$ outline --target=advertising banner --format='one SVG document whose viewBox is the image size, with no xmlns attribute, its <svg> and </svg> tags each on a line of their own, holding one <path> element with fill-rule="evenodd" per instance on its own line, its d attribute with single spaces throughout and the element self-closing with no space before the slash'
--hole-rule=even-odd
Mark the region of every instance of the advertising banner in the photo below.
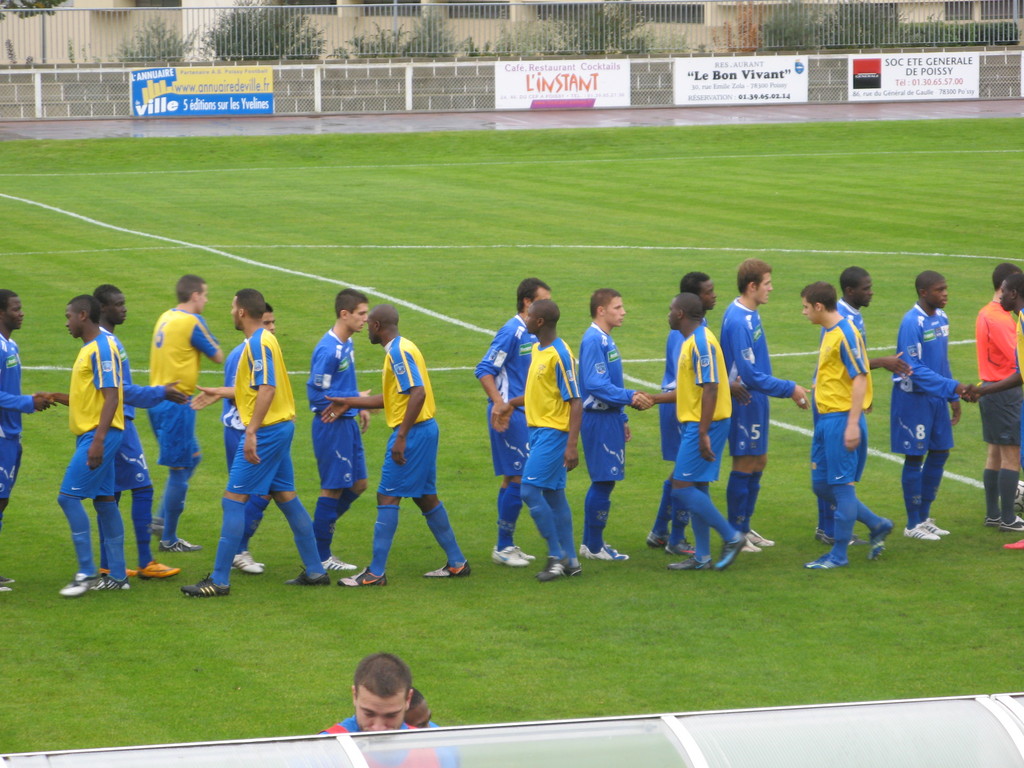
<svg viewBox="0 0 1024 768">
<path fill-rule="evenodd" d="M 630 106 L 630 61 L 617 59 L 549 61 L 508 61 L 495 63 L 495 109 L 584 108 Z"/>
<path fill-rule="evenodd" d="M 674 104 L 679 105 L 721 105 L 763 103 L 806 103 L 808 99 L 808 75 L 806 58 L 793 56 L 772 57 L 706 57 L 674 59 Z"/>
<path fill-rule="evenodd" d="M 166 67 L 131 71 L 132 114 L 136 117 L 168 117 L 249 115 L 274 113 L 273 74 L 272 67 Z"/>
<path fill-rule="evenodd" d="M 980 57 L 977 53 L 961 52 L 930 53 L 851 55 L 849 62 L 849 101 L 888 100 L 895 101 L 965 99 L 979 98 Z"/>
</svg>

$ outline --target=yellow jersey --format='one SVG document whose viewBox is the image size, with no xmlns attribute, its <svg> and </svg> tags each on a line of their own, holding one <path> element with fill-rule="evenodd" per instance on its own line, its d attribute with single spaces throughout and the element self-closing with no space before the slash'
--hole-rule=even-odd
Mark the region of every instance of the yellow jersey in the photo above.
<svg viewBox="0 0 1024 768">
<path fill-rule="evenodd" d="M 423 422 L 433 418 L 436 410 L 431 384 L 422 354 L 416 344 L 400 336 L 395 338 L 385 346 L 386 355 L 382 375 L 382 389 L 386 422 L 389 427 L 394 428 L 400 425 L 404 419 L 409 398 L 409 392 L 413 387 L 422 386 L 425 391 L 425 400 L 415 423 Z"/>
<path fill-rule="evenodd" d="M 872 403 L 873 388 L 865 346 L 861 334 L 849 319 L 844 317 L 835 325 L 825 330 L 822 335 L 817 366 L 815 390 L 815 404 L 819 414 L 851 411 L 853 378 L 862 374 L 867 375 L 867 386 L 862 409 L 867 410 Z"/>
<path fill-rule="evenodd" d="M 732 404 L 724 358 L 720 344 L 711 330 L 705 324 L 696 328 L 692 334 L 684 339 L 680 352 L 677 372 L 676 413 L 678 422 L 699 422 L 701 418 L 703 385 L 716 383 L 720 386 L 712 421 L 718 421 L 732 417 Z"/>
<path fill-rule="evenodd" d="M 219 347 L 202 316 L 178 309 L 170 309 L 161 315 L 155 326 L 151 346 L 149 386 L 163 385 L 178 380 L 177 389 L 190 396 L 195 392 L 202 354 L 212 358 L 218 353 Z"/>
<path fill-rule="evenodd" d="M 527 423 L 529 427 L 544 427 L 569 432 L 570 400 L 581 398 L 573 353 L 561 338 L 556 338 L 550 345 L 543 347 L 539 342 L 533 344 L 531 361 L 525 387 L 524 403 Z"/>
<path fill-rule="evenodd" d="M 263 328 L 259 328 L 245 341 L 235 378 L 235 404 L 242 421 L 247 427 L 252 418 L 259 386 L 268 385 L 275 387 L 275 394 L 261 426 L 267 426 L 295 419 L 295 401 L 280 347 L 275 336 Z"/>
<path fill-rule="evenodd" d="M 96 338 L 82 346 L 73 365 L 69 389 L 69 428 L 74 435 L 81 435 L 95 429 L 99 426 L 104 400 L 101 388 L 117 388 L 118 405 L 110 427 L 124 430 L 122 365 L 116 339 L 112 334 L 100 333 Z"/>
</svg>

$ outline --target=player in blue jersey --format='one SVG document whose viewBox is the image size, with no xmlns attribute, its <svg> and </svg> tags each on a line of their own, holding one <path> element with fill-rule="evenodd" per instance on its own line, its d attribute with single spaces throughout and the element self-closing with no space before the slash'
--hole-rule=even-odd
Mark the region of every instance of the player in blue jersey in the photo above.
<svg viewBox="0 0 1024 768">
<path fill-rule="evenodd" d="M 22 414 L 45 410 L 53 404 L 47 393 L 38 392 L 32 395 L 23 395 L 21 391 L 21 363 L 18 344 L 12 338 L 13 332 L 21 328 L 24 317 L 21 299 L 14 291 L 0 288 L 0 528 L 20 468 L 22 453 L 21 435 L 22 429 Z M 9 584 L 14 583 L 14 578 L 0 576 L 0 591 L 11 591 Z"/>
<path fill-rule="evenodd" d="M 176 284 L 177 305 L 160 316 L 155 324 L 150 351 L 150 386 L 176 382 L 179 390 L 189 397 L 195 394 L 201 358 L 205 356 L 220 365 L 225 357 L 201 314 L 208 300 L 207 284 L 198 275 L 188 274 L 181 277 Z M 160 448 L 158 463 L 169 468 L 167 483 L 157 516 L 154 520 L 154 532 L 160 535 L 159 551 L 188 552 L 202 550 L 201 545 L 193 545 L 178 536 L 177 525 L 184 508 L 190 478 L 202 457 L 195 433 L 195 412 L 187 405 L 168 401 L 146 411 Z"/>
<path fill-rule="evenodd" d="M 905 314 L 898 333 L 897 349 L 913 370 L 909 377 L 894 376 L 890 414 L 891 451 L 905 455 L 902 476 L 903 493 L 907 516 L 906 537 L 922 540 L 937 540 L 950 532 L 939 527 L 931 516 L 931 505 L 936 497 L 950 449 L 954 444 L 952 427 L 959 422 L 961 412 L 960 395 L 967 392 L 967 388 L 952 377 L 948 356 L 949 323 L 944 308 L 948 300 L 948 287 L 945 277 L 934 271 L 928 270 L 919 274 L 914 282 L 919 301 Z"/>
<path fill-rule="evenodd" d="M 71 336 L 83 343 L 73 366 L 68 394 L 53 394 L 55 400 L 69 406 L 69 429 L 76 437 L 76 449 L 66 470 L 57 500 L 68 521 L 78 564 L 76 575 L 59 593 L 66 597 L 78 597 L 90 589 L 113 590 L 129 590 L 125 563 L 123 522 L 115 498 L 115 458 L 121 443 L 124 425 L 122 367 L 116 340 L 112 335 L 103 333 L 99 325 L 101 305 L 92 295 L 79 295 L 69 302 L 65 310 L 66 326 Z M 90 497 L 105 535 L 105 547 L 110 567 L 110 574 L 100 574 L 95 564 L 92 550 L 89 519 L 81 501 Z"/>
<path fill-rule="evenodd" d="M 843 296 L 838 300 L 836 308 L 840 315 L 850 319 L 862 337 L 866 348 L 868 343 L 864 319 L 861 310 L 869 305 L 873 296 L 873 282 L 868 272 L 860 267 L 851 265 L 840 274 L 840 286 Z M 830 546 L 834 543 L 834 506 L 818 497 L 818 525 L 814 535 L 817 540 Z M 911 368 L 902 358 L 900 354 L 870 358 L 869 369 L 883 368 L 896 375 L 905 376 L 911 374 Z M 850 544 L 868 544 L 854 533 Z M 813 408 L 815 419 L 817 418 L 817 409 Z"/>
<path fill-rule="evenodd" d="M 244 440 L 245 428 L 235 402 L 235 380 L 240 359 L 245 348 L 244 340 L 230 352 L 225 360 L 224 377 L 224 386 L 217 388 L 198 387 L 191 401 L 192 410 L 200 410 L 218 401 L 223 400 L 221 419 L 227 464 L 229 474 L 239 444 Z M 245 523 L 238 551 L 233 559 L 232 567 L 245 573 L 258 575 L 265 571 L 265 564 L 255 560 L 249 548 L 250 541 L 260 524 L 271 499 L 270 495 L 251 495 L 245 504 Z M 276 334 L 276 318 L 272 307 L 268 302 L 261 321 L 262 328 L 272 334 Z"/>
<path fill-rule="evenodd" d="M 472 571 L 457 542 L 447 511 L 436 492 L 436 468 L 439 431 L 434 417 L 436 408 L 429 376 L 422 354 L 416 345 L 398 333 L 399 314 L 392 305 L 382 304 L 374 307 L 368 315 L 368 336 L 371 343 L 382 345 L 386 354 L 382 375 L 382 394 L 353 397 L 326 396 L 339 407 L 330 413 L 343 413 L 351 408 L 384 409 L 384 418 L 392 431 L 386 451 L 377 495 L 378 509 L 373 540 L 373 557 L 370 565 L 355 576 L 340 579 L 337 585 L 349 587 L 382 586 L 387 584 L 385 568 L 398 523 L 399 505 L 402 498 L 411 498 L 420 510 L 433 536 L 448 558 L 445 565 L 423 575 L 429 578 L 467 577 Z"/>
<path fill-rule="evenodd" d="M 331 552 L 336 522 L 367 488 L 367 470 L 361 435 L 369 426 L 369 410 L 352 409 L 342 412 L 326 396 L 353 397 L 361 395 L 357 385 L 353 336 L 361 331 L 367 320 L 368 301 L 365 295 L 353 289 L 343 289 L 335 298 L 335 323 L 318 343 L 313 352 L 307 390 L 309 405 L 314 414 L 312 425 L 312 441 L 319 472 L 321 489 L 314 515 L 314 531 L 321 560 L 327 570 L 356 570 L 356 566 L 339 559 Z"/>
<path fill-rule="evenodd" d="M 627 405 L 643 411 L 652 405 L 651 397 L 644 392 L 625 388 L 620 354 L 611 335 L 613 329 L 622 326 L 626 313 L 621 295 L 616 289 L 595 290 L 590 299 L 591 324 L 582 338 L 579 355 L 579 386 L 583 407 L 581 434 L 588 472 L 591 482 L 584 502 L 584 530 L 579 555 L 588 559 L 623 561 L 630 558 L 606 543 L 603 536 L 611 506 L 611 495 L 616 483 L 624 478 L 626 444 L 631 438 L 628 418 L 623 409 Z"/>
<path fill-rule="evenodd" d="M 885 540 L 894 527 L 892 521 L 877 516 L 856 498 L 855 486 L 862 476 L 867 454 L 866 409 L 871 408 L 872 386 L 865 344 L 853 322 L 836 311 L 836 291 L 829 283 L 819 282 L 806 286 L 801 294 L 804 317 L 823 329 L 816 372 L 815 395 L 817 410 L 811 455 L 811 470 L 812 487 L 816 495 L 835 509 L 835 533 L 832 551 L 804 565 L 809 569 L 832 569 L 848 565 L 847 549 L 853 536 L 854 523 L 859 521 L 868 527 L 870 534 L 868 559 L 877 559 L 883 550 Z"/>
<path fill-rule="evenodd" d="M 149 408 L 168 400 L 178 403 L 186 402 L 186 396 L 176 388 L 176 381 L 154 387 L 145 387 L 133 384 L 129 359 L 121 341 L 114 336 L 115 328 L 124 323 L 127 317 L 126 299 L 124 293 L 113 284 L 103 284 L 94 289 L 93 296 L 99 301 L 101 310 L 100 323 L 101 332 L 115 337 L 122 365 L 125 421 L 121 444 L 115 459 L 115 497 L 119 505 L 123 491 L 131 490 L 131 517 L 136 540 L 138 568 L 127 570 L 129 576 L 162 579 L 177 575 L 181 569 L 165 565 L 154 560 L 150 541 L 154 490 L 143 448 L 134 422 L 136 407 Z M 101 559 L 100 573 L 109 573 L 104 545 L 105 531 L 100 525 L 99 532 Z"/>
<path fill-rule="evenodd" d="M 726 492 L 729 522 L 746 534 L 746 552 L 756 552 L 775 543 L 750 528 L 760 488 L 760 481 L 767 462 L 770 413 L 769 397 L 790 398 L 802 409 L 810 407 L 806 390 L 795 382 L 774 377 L 766 339 L 758 308 L 767 302 L 773 289 L 771 266 L 760 259 L 748 259 L 740 264 L 737 273 L 738 296 L 726 310 L 721 327 L 721 342 L 730 381 L 738 377 L 750 393 L 750 400 L 747 404 L 737 403 L 733 412 L 729 439 L 732 468 Z"/>
<path fill-rule="evenodd" d="M 407 729 L 411 727 L 405 721 L 412 697 L 412 674 L 407 664 L 400 657 L 386 653 L 375 653 L 363 658 L 355 670 L 352 688 L 354 715 L 323 730 L 323 734 L 351 733 Z"/>
<path fill-rule="evenodd" d="M 517 313 L 498 331 L 474 372 L 489 399 L 487 414 L 494 475 L 502 477 L 497 499 L 497 542 L 492 552 L 492 562 L 513 567 L 525 567 L 536 558 L 519 549 L 514 540 L 515 528 L 522 506 L 522 470 L 529 452 L 529 434 L 523 407 L 512 408 L 507 401 L 523 395 L 535 336 L 527 331 L 526 324 L 529 308 L 535 300 L 551 299 L 550 287 L 538 278 L 527 278 L 521 281 L 517 289 Z M 502 432 L 496 430 L 491 420 L 505 421 L 509 420 L 509 427 Z"/>
<path fill-rule="evenodd" d="M 670 328 L 666 342 L 666 363 L 662 381 L 661 394 L 654 397 L 654 402 L 659 404 L 659 415 L 662 458 L 674 464 L 678 451 L 682 425 L 677 419 L 675 393 L 679 354 L 683 340 L 681 332 Z M 654 525 L 646 540 L 647 546 L 654 549 L 663 548 L 670 554 L 683 555 L 693 555 L 693 545 L 686 538 L 685 533 L 689 520 L 684 514 L 679 520 L 673 519 L 671 498 L 673 469 L 662 485 L 662 493 Z M 708 324 L 705 314 L 715 307 L 717 300 L 713 282 L 708 274 L 701 272 L 689 272 L 680 280 L 679 293 L 692 293 L 699 297 L 705 309 L 704 325 Z M 734 402 L 749 403 L 749 394 L 739 380 L 730 381 L 730 390 Z M 669 523 L 673 526 L 669 535 Z"/>
<path fill-rule="evenodd" d="M 316 542 L 313 538 L 313 525 L 295 490 L 295 474 L 292 464 L 291 450 L 295 429 L 295 398 L 277 337 L 262 326 L 267 307 L 262 293 L 250 287 L 237 292 L 231 302 L 231 316 L 236 329 L 245 333 L 245 344 L 235 377 L 235 403 L 245 428 L 245 436 L 235 456 L 221 502 L 224 513 L 212 573 L 198 582 L 180 588 L 187 597 L 224 597 L 230 594 L 231 568 L 245 529 L 245 504 L 251 496 L 270 494 L 287 521 L 304 568 L 297 577 L 284 582 L 294 586 L 328 586 L 331 582 L 316 556 Z"/>
<path fill-rule="evenodd" d="M 680 331 L 684 337 L 677 368 L 676 413 L 683 430 L 673 476 L 672 502 L 674 514 L 689 513 L 693 528 L 695 544 L 693 557 L 669 565 L 668 569 L 687 571 L 715 569 L 722 570 L 730 566 L 745 544 L 745 535 L 722 517 L 710 497 L 710 483 L 718 480 L 722 453 L 729 431 L 732 401 L 722 384 L 727 381 L 727 373 L 720 344 L 704 322 L 704 305 L 697 295 L 684 293 L 676 296 L 671 305 L 668 318 L 670 328 Z M 724 543 L 719 560 L 712 565 L 710 550 L 710 531 L 714 527 Z"/>
</svg>

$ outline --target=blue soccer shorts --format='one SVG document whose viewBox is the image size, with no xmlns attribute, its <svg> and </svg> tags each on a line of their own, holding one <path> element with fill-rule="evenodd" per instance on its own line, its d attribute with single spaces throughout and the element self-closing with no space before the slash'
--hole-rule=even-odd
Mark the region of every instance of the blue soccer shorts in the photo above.
<svg viewBox="0 0 1024 768">
<path fill-rule="evenodd" d="M 244 456 L 244 439 L 240 441 L 229 474 L 226 490 L 232 493 L 247 495 L 267 495 L 275 491 L 295 491 L 294 474 L 290 451 L 294 434 L 294 421 L 286 421 L 260 428 L 256 434 L 256 451 L 261 463 L 252 464 Z"/>
<path fill-rule="evenodd" d="M 713 482 L 718 480 L 725 444 L 729 434 L 730 427 L 729 418 L 712 422 L 708 433 L 715 458 L 712 462 L 707 460 L 700 453 L 698 422 L 684 422 L 680 446 L 673 474 L 673 480 L 695 483 L 702 482 Z"/>
<path fill-rule="evenodd" d="M 187 468 L 196 466 L 200 459 L 200 449 L 195 434 L 196 412 L 191 409 L 189 403 L 178 404 L 171 401 L 164 401 L 153 408 L 148 409 L 149 419 L 159 446 L 158 463 L 163 466 Z"/>
<path fill-rule="evenodd" d="M 321 489 L 346 489 L 367 477 L 365 455 L 357 417 L 343 417 L 328 423 L 321 421 L 318 415 L 314 414 L 311 428 L 313 449 L 317 462 Z"/>
<path fill-rule="evenodd" d="M 568 433 L 548 427 L 531 427 L 529 432 L 530 436 L 530 454 L 523 471 L 522 483 L 550 490 L 557 490 L 566 488 L 566 470 L 564 464 L 564 455 L 567 445 Z"/>
<path fill-rule="evenodd" d="M 661 449 L 663 460 L 674 462 L 678 454 L 682 427 L 676 416 L 676 402 L 659 404 L 659 417 L 661 440 Z"/>
<path fill-rule="evenodd" d="M 122 439 L 115 461 L 115 491 L 121 491 L 132 490 L 151 486 L 152 482 L 138 432 L 133 420 L 126 418 Z"/>
<path fill-rule="evenodd" d="M 816 484 L 840 485 L 858 482 L 861 478 L 866 463 L 868 439 L 866 418 L 862 412 L 860 418 L 861 440 L 859 446 L 853 451 L 847 450 L 844 439 L 848 416 L 847 412 L 818 414 L 815 425 L 811 449 L 811 471 L 812 487 Z"/>
<path fill-rule="evenodd" d="M 950 409 L 948 401 L 940 397 L 916 393 L 905 392 L 897 383 L 893 389 L 890 417 L 891 451 L 898 454 L 921 456 L 932 450 L 947 451 L 954 446 Z"/>
<path fill-rule="evenodd" d="M 405 464 L 397 465 L 392 458 L 391 450 L 397 436 L 397 427 L 393 430 L 386 447 L 382 472 L 378 493 L 387 496 L 403 498 L 417 498 L 436 493 L 436 469 L 439 432 L 435 419 L 430 419 L 413 425 L 406 436 Z"/>
<path fill-rule="evenodd" d="M 496 476 L 518 476 L 522 474 L 530 449 L 529 434 L 524 409 L 518 408 L 513 410 L 507 431 L 499 432 L 490 427 L 490 418 L 494 403 L 490 403 L 487 411 L 488 425 L 494 472 Z"/>
<path fill-rule="evenodd" d="M 76 437 L 76 449 L 66 470 L 60 489 L 61 494 L 74 497 L 94 499 L 101 496 L 113 496 L 115 492 L 115 468 L 116 458 L 122 439 L 122 430 L 112 428 L 107 431 L 104 441 L 104 450 L 101 465 L 91 470 L 87 464 L 87 453 L 94 440 L 94 429 Z"/>
<path fill-rule="evenodd" d="M 20 466 L 22 455 L 22 446 L 19 435 L 12 438 L 0 438 L 0 498 L 9 498 L 15 484 Z"/>
<path fill-rule="evenodd" d="M 625 437 L 625 421 L 621 412 L 615 411 L 584 411 L 582 418 L 581 434 L 585 458 L 590 479 L 594 482 L 616 482 L 624 479 L 626 442 Z"/>
<path fill-rule="evenodd" d="M 747 405 L 742 405 L 734 401 L 729 438 L 729 448 L 731 456 L 759 456 L 767 454 L 770 413 L 769 396 L 759 392 L 750 392 L 751 400 Z M 728 390 L 720 389 L 720 396 L 727 394 Z"/>
</svg>

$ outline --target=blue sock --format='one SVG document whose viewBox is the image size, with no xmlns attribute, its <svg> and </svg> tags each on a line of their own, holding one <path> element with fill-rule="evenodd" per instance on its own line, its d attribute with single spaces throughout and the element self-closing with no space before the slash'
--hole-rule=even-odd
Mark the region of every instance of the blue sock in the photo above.
<svg viewBox="0 0 1024 768">
<path fill-rule="evenodd" d="M 331 548 L 337 516 L 337 500 L 327 496 L 320 496 L 317 500 L 314 511 L 313 528 L 319 556 L 322 562 L 327 560 L 331 555 Z"/>
<path fill-rule="evenodd" d="M 544 489 L 524 482 L 522 486 L 522 499 L 527 506 L 540 534 L 548 544 L 548 556 L 559 558 L 563 557 L 559 536 L 555 525 L 554 514 L 547 500 Z"/>
<path fill-rule="evenodd" d="M 920 513 L 922 494 L 922 456 L 908 456 L 905 459 L 902 472 L 902 487 L 907 516 L 907 528 L 911 529 L 915 527 L 921 522 Z"/>
<path fill-rule="evenodd" d="M 761 486 L 760 482 L 763 472 L 755 472 L 749 474 L 748 483 L 748 492 L 746 504 L 746 510 L 744 518 L 743 525 L 740 530 L 745 533 L 751 531 L 751 520 L 755 510 L 757 500 Z"/>
<path fill-rule="evenodd" d="M 179 519 L 184 509 L 185 500 L 189 485 L 189 480 L 194 470 L 194 468 L 173 468 L 169 470 L 167 483 L 163 497 L 161 508 L 164 525 L 162 540 L 167 546 L 173 543 L 178 539 L 177 528 Z"/>
<path fill-rule="evenodd" d="M 353 503 L 358 499 L 361 494 L 355 492 L 350 488 L 343 488 L 340 496 L 337 501 L 337 518 L 339 518 L 345 514 L 350 508 Z"/>
<path fill-rule="evenodd" d="M 930 517 L 930 506 L 935 499 L 943 476 L 944 467 L 949 456 L 949 451 L 930 451 L 923 464 L 922 475 L 920 519 L 921 523 Z"/>
<path fill-rule="evenodd" d="M 726 490 L 728 521 L 734 528 L 742 530 L 746 524 L 746 517 L 749 505 L 748 501 L 750 481 L 750 473 L 731 471 Z"/>
<path fill-rule="evenodd" d="M 103 547 L 109 567 L 111 577 L 123 581 L 126 577 L 126 564 L 124 550 L 124 527 L 120 511 L 115 501 L 99 501 L 93 500 L 93 505 L 97 514 L 97 518 L 101 523 L 105 538 Z"/>
<path fill-rule="evenodd" d="M 238 544 L 242 537 L 245 525 L 245 503 L 223 497 L 221 501 L 223 513 L 221 532 L 215 557 L 214 567 L 211 576 L 214 583 L 221 586 L 230 585 L 230 575 L 233 559 L 238 550 Z"/>
<path fill-rule="evenodd" d="M 137 549 L 138 562 L 140 567 L 144 567 L 154 560 L 150 542 L 151 538 L 150 527 L 152 520 L 152 509 L 154 497 L 154 490 L 152 486 L 132 490 L 131 515 Z M 115 497 L 120 502 L 120 492 Z"/>
<path fill-rule="evenodd" d="M 238 554 L 249 550 L 249 543 L 251 538 L 257 530 L 264 516 L 264 513 L 269 504 L 270 499 L 257 495 L 251 495 L 245 506 L 245 522 L 241 539 L 239 545 Z"/>
<path fill-rule="evenodd" d="M 297 496 L 286 502 L 276 502 L 278 506 L 284 514 L 293 533 L 293 538 L 306 570 L 308 576 L 313 577 L 324 574 L 325 570 L 318 556 L 316 542 L 314 536 L 311 518 Z"/>
<path fill-rule="evenodd" d="M 521 483 L 511 481 L 508 486 L 499 491 L 498 500 L 498 530 L 497 549 L 501 550 L 514 545 L 514 534 L 518 518 L 523 504 Z"/>
<path fill-rule="evenodd" d="M 835 508 L 834 503 L 825 501 L 819 497 L 818 500 L 818 528 L 824 532 L 826 536 L 834 538 L 835 528 L 835 518 L 834 520 Z"/>
<path fill-rule="evenodd" d="M 829 485 L 836 504 L 835 519 L 835 537 L 830 556 L 837 562 L 843 563 L 848 562 L 847 553 L 849 542 L 852 537 L 854 525 L 858 514 L 858 503 L 855 492 L 854 487 L 848 484 Z"/>
<path fill-rule="evenodd" d="M 667 481 L 669 490 L 669 502 L 671 507 L 672 521 L 672 528 L 668 543 L 671 548 L 686 540 L 686 528 L 691 522 L 691 517 L 688 510 L 678 505 L 671 486 L 671 481 Z"/>
<path fill-rule="evenodd" d="M 591 484 L 585 497 L 584 512 L 584 527 L 583 542 L 591 552 L 599 552 L 604 546 L 603 534 L 610 510 L 611 496 L 615 483 L 606 481 L 596 481 Z"/>
<path fill-rule="evenodd" d="M 90 522 L 83 505 L 81 499 L 60 494 L 57 500 L 68 521 L 78 563 L 78 572 L 87 576 L 95 576 L 97 572 L 92 552 L 90 532 Z"/>
<path fill-rule="evenodd" d="M 663 484 L 663 489 L 655 521 L 652 527 L 652 533 L 659 537 L 665 538 L 668 534 L 670 523 L 673 517 L 672 513 L 671 496 L 672 487 L 670 479 L 666 479 Z"/>
<path fill-rule="evenodd" d="M 385 575 L 386 564 L 395 533 L 398 526 L 399 505 L 378 505 L 377 519 L 374 527 L 373 546 L 373 556 L 369 569 L 371 573 L 377 576 Z"/>
<path fill-rule="evenodd" d="M 873 533 L 882 525 L 883 519 L 872 511 L 862 502 L 857 498 L 857 513 L 856 517 L 857 521 L 867 526 L 870 532 Z"/>
<path fill-rule="evenodd" d="M 544 491 L 552 512 L 554 524 L 558 537 L 562 553 L 561 557 L 569 561 L 570 565 L 575 566 L 579 563 L 575 547 L 571 509 L 568 503 L 564 489 Z"/>
<path fill-rule="evenodd" d="M 435 539 L 444 551 L 447 558 L 447 564 L 454 567 L 458 567 L 465 563 L 466 559 L 459 547 L 446 510 L 442 502 L 435 507 L 423 514 L 427 524 Z"/>
<path fill-rule="evenodd" d="M 696 543 L 696 554 L 701 557 L 710 557 L 710 540 L 708 528 L 714 528 L 726 543 L 736 540 L 741 533 L 727 522 L 716 508 L 709 495 L 698 488 L 691 486 L 673 490 L 673 498 L 677 506 L 685 509 L 690 512 Z M 702 545 L 701 538 L 705 539 Z"/>
</svg>

